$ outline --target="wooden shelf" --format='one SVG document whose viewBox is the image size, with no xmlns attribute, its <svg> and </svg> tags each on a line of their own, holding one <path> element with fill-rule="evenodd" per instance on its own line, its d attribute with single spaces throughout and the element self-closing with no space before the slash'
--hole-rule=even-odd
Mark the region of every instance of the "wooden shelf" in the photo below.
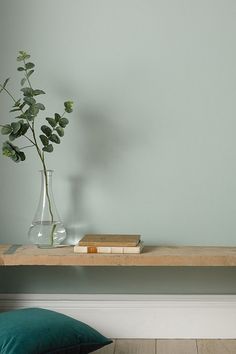
<svg viewBox="0 0 236 354">
<path fill-rule="evenodd" d="M 40 249 L 33 245 L 14 245 L 0 244 L 0 266 L 27 266 L 31 265 L 44 266 L 236 266 L 236 247 L 174 247 L 146 246 L 141 254 L 79 254 L 73 252 L 73 247 L 63 247 L 52 249 Z"/>
</svg>

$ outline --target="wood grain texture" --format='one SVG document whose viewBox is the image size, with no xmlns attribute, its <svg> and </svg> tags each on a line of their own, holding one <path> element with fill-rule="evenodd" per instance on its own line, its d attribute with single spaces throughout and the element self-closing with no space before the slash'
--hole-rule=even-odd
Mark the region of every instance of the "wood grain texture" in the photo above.
<svg viewBox="0 0 236 354">
<path fill-rule="evenodd" d="M 95 354 L 114 354 L 115 352 L 115 340 L 112 341 L 114 342 L 98 350 L 93 352 Z"/>
<path fill-rule="evenodd" d="M 149 339 L 150 340 L 142 339 L 131 340 L 127 339 L 121 340 L 117 339 L 116 342 L 115 350 L 115 354 L 155 354 L 155 342 L 154 338 L 153 340 Z"/>
<path fill-rule="evenodd" d="M 40 249 L 34 245 L 23 245 L 16 249 L 14 253 L 7 254 L 8 249 L 13 245 L 2 245 L 0 247 L 0 265 L 10 266 L 23 265 L 67 266 L 236 266 L 236 247 L 169 247 L 145 246 L 141 254 L 82 254 L 74 253 L 73 247 L 62 247 L 51 249 Z"/>
<path fill-rule="evenodd" d="M 209 339 L 211 340 L 197 340 L 198 354 L 235 354 L 236 352 L 236 340 L 215 340 Z"/>
<path fill-rule="evenodd" d="M 174 340 L 170 339 L 166 340 L 159 339 L 155 341 L 156 340 L 150 339 L 120 339 L 116 340 L 113 340 L 113 343 L 93 353 L 100 354 L 236 354 L 236 340 L 220 340 L 222 339 L 215 340 L 209 339 L 211 340 L 197 340 L 193 339 L 187 340 Z"/>
<path fill-rule="evenodd" d="M 198 354 L 197 351 L 197 347 L 196 340 L 157 340 L 156 343 L 156 354 Z"/>
</svg>

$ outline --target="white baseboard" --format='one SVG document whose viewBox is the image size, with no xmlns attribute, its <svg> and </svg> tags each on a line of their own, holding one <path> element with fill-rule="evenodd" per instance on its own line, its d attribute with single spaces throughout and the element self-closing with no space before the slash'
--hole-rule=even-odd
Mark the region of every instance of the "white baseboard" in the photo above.
<svg viewBox="0 0 236 354">
<path fill-rule="evenodd" d="M 53 294 L 0 294 L 0 311 L 29 307 L 41 307 L 56 311 L 70 316 L 87 323 L 101 332 L 105 335 L 112 338 L 229 338 L 236 338 L 236 295 L 161 295 L 109 295 Z"/>
</svg>

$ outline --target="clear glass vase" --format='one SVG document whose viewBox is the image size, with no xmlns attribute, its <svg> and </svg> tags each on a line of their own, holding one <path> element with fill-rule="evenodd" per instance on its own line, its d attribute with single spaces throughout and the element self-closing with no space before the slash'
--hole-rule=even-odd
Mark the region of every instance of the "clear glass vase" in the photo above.
<svg viewBox="0 0 236 354">
<path fill-rule="evenodd" d="M 29 230 L 28 235 L 31 242 L 41 248 L 52 248 L 57 246 L 65 240 L 66 236 L 66 231 L 64 226 L 61 221 L 55 205 L 52 189 L 52 178 L 53 170 L 46 170 L 48 171 L 41 170 L 41 189 L 39 203 L 37 208 L 36 213 Z"/>
</svg>

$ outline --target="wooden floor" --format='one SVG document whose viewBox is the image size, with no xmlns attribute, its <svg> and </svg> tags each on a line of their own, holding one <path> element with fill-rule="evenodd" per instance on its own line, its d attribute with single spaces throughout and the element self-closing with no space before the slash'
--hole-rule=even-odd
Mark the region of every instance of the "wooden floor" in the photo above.
<svg viewBox="0 0 236 354">
<path fill-rule="evenodd" d="M 187 340 L 172 340 L 138 339 L 133 340 L 125 339 L 114 339 L 112 344 L 105 347 L 104 348 L 94 352 L 96 354 L 236 354 L 236 340 L 197 340 L 193 339 Z"/>
</svg>

